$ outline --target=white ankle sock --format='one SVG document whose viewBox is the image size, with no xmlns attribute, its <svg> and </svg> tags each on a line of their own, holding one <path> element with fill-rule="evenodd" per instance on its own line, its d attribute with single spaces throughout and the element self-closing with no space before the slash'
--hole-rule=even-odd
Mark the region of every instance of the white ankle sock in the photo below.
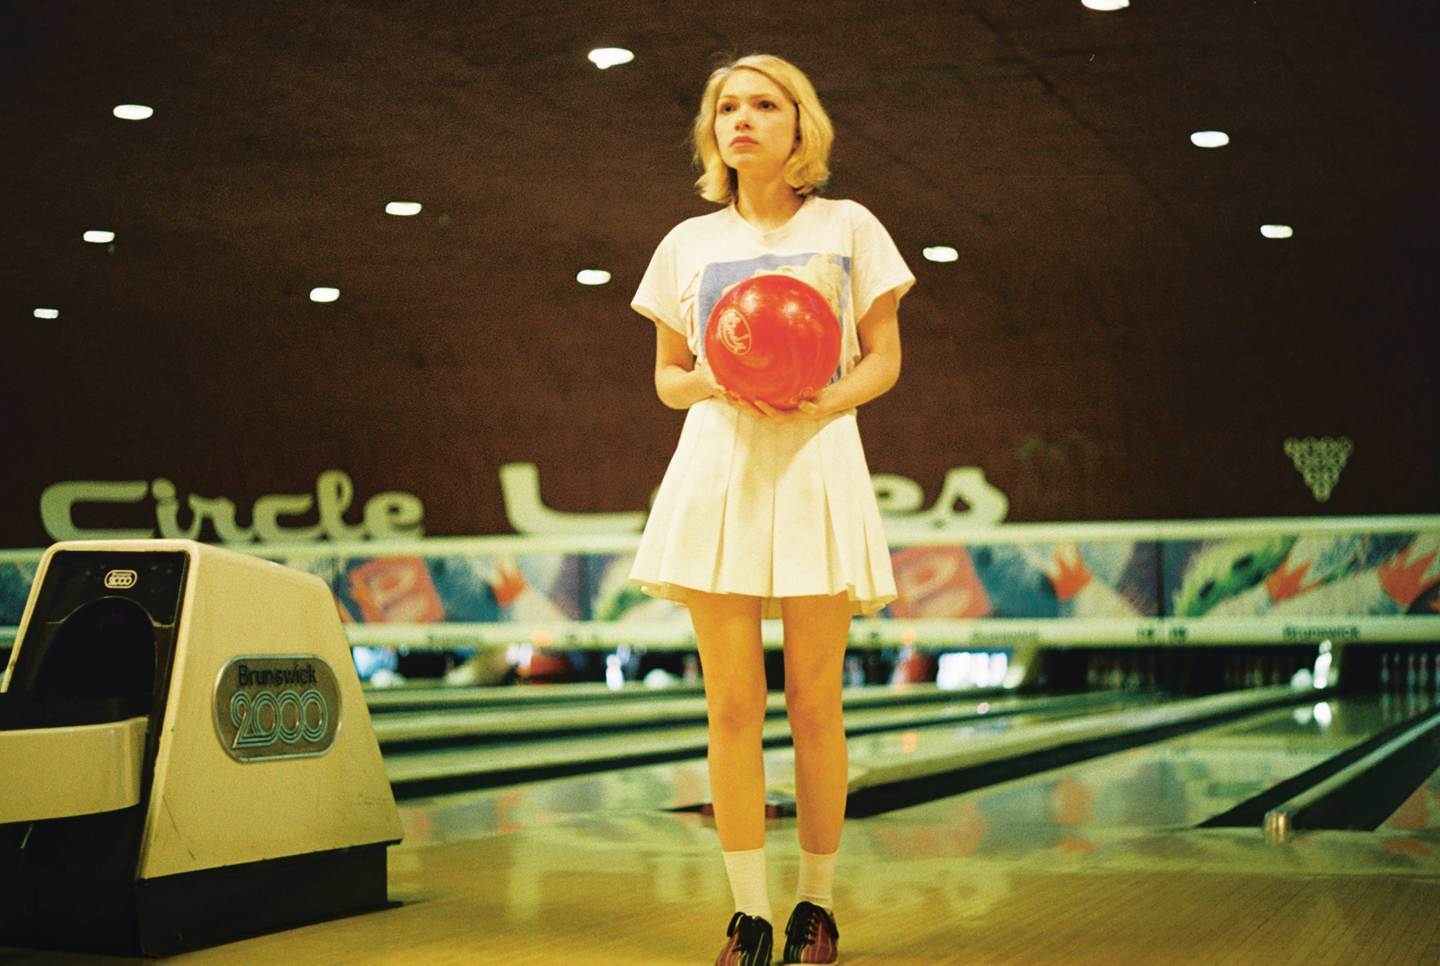
<svg viewBox="0 0 1440 966">
<path fill-rule="evenodd" d="M 774 920 L 768 895 L 765 851 L 763 847 L 754 850 L 734 851 L 724 851 L 723 855 L 735 905 L 735 910 L 750 916 L 758 916 L 773 924 Z"/>
<path fill-rule="evenodd" d="M 797 902 L 807 901 L 833 912 L 833 884 L 835 864 L 838 852 L 827 854 L 815 854 L 802 849 L 799 870 L 799 881 L 797 889 Z"/>
</svg>

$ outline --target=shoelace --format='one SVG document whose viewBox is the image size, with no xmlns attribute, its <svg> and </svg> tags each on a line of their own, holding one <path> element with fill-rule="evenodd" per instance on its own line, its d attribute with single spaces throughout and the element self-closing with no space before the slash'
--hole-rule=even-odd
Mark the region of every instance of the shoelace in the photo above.
<svg viewBox="0 0 1440 966">
<path fill-rule="evenodd" d="M 814 942 L 818 939 L 819 931 L 822 926 L 830 933 L 832 940 L 838 941 L 838 929 L 830 918 L 826 915 L 821 907 L 808 902 L 801 902 L 796 908 L 786 928 L 787 939 L 792 942 L 799 940 L 806 944 Z"/>
<path fill-rule="evenodd" d="M 738 911 L 733 914 L 726 932 L 727 936 L 735 935 L 738 926 L 739 932 L 735 947 L 736 951 L 751 951 L 758 948 L 763 934 L 763 927 L 759 918 L 747 916 L 743 913 Z"/>
</svg>

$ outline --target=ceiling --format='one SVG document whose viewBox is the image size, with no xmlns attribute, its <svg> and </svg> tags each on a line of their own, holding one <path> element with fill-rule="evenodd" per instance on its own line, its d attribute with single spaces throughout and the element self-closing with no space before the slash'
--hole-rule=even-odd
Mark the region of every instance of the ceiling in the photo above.
<svg viewBox="0 0 1440 966">
<path fill-rule="evenodd" d="M 1267 461 L 1285 433 L 1351 433 L 1360 448 L 1435 451 L 1435 20 L 1428 4 L 1350 0 L 1178 3 L 1137 1 L 1120 13 L 1089 12 L 1076 0 L 783 4 L 663 2 L 88 2 L 11 2 L 0 9 L 0 104 L 8 137 L 0 163 L 7 213 L 0 239 L 0 348 L 8 367 L 0 415 L 28 456 L 13 498 L 29 502 L 47 480 L 181 474 L 187 465 L 211 491 L 278 489 L 249 471 L 255 450 L 280 446 L 310 475 L 323 464 L 368 468 L 370 481 L 440 455 L 488 486 L 498 462 L 568 452 L 579 465 L 663 467 L 675 424 L 649 397 L 650 328 L 626 307 L 655 243 L 674 222 L 711 207 L 694 195 L 686 134 L 706 73 L 724 57 L 760 50 L 784 54 L 811 74 L 838 129 L 831 196 L 858 198 L 884 221 L 921 281 L 902 309 L 907 382 L 874 406 L 871 467 L 915 475 L 933 495 L 941 467 L 980 459 L 1017 494 L 1016 441 L 1076 432 L 1097 446 L 1118 480 L 1077 502 L 1035 494 L 1022 517 L 1202 514 L 1220 452 L 1243 474 L 1261 463 L 1230 443 L 1247 426 L 1264 436 Z M 1436 457 L 1401 455 L 1351 487 L 1369 502 L 1349 510 L 1418 511 L 1434 494 Z M 623 472 L 556 480 L 554 494 L 585 509 L 634 506 Z M 1277 484 L 1223 512 L 1296 512 Z M 492 511 L 460 512 L 441 526 L 456 533 L 503 528 Z M 634 62 L 600 72 L 585 53 L 610 44 L 634 50 Z M 110 108 L 126 101 L 154 106 L 151 120 L 117 121 Z M 959 249 L 955 264 L 925 263 L 919 250 L 938 243 Z M 574 274 L 587 266 L 611 271 L 610 286 L 580 287 Z M 1190 132 L 1226 130 L 1228 148 L 1196 149 Z M 383 214 L 389 200 L 424 203 L 413 219 Z M 317 306 L 306 294 L 321 284 L 340 288 L 339 302 Z M 1264 223 L 1293 225 L 1293 239 L 1262 239 Z M 117 233 L 109 247 L 80 240 L 95 227 Z M 166 435 L 180 410 L 198 431 Z M 54 322 L 31 317 L 39 306 L 59 308 Z"/>
</svg>

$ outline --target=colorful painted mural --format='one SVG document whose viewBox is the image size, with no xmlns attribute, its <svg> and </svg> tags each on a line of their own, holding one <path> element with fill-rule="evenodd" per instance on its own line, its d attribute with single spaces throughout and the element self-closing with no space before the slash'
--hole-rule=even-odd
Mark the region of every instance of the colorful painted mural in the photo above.
<svg viewBox="0 0 1440 966">
<path fill-rule="evenodd" d="M 345 620 L 360 623 L 416 623 L 459 622 L 468 623 L 573 621 L 587 619 L 588 603 L 583 593 L 583 557 L 573 554 L 511 555 L 385 556 L 340 558 L 332 587 Z"/>
<path fill-rule="evenodd" d="M 878 618 L 882 620 L 1055 621 L 1106 619 L 1217 621 L 1238 618 L 1303 619 L 1440 616 L 1440 528 L 1408 531 L 1306 531 L 1302 524 L 1290 532 L 1246 534 L 1229 524 L 1225 535 L 1207 539 L 1096 539 L 1041 541 L 1029 535 L 1006 540 L 1000 527 L 969 543 L 901 546 L 891 551 L 899 596 Z M 580 622 L 687 635 L 690 626 L 683 608 L 648 597 L 626 581 L 632 554 L 560 552 L 328 555 L 310 550 L 303 556 L 266 555 L 268 559 L 318 575 L 332 587 L 343 619 L 352 624 L 438 625 L 446 623 L 548 625 Z M 0 560 L 0 629 L 19 625 L 38 561 L 36 557 Z"/>
<path fill-rule="evenodd" d="M 1169 541 L 1161 545 L 1165 615 L 1179 617 L 1344 617 L 1440 614 L 1440 531 L 1403 533 L 1352 533 L 1195 541 Z"/>
<path fill-rule="evenodd" d="M 1126 541 L 1096 541 L 1080 543 L 994 543 L 904 548 L 892 554 L 899 598 L 888 607 L 888 616 L 902 619 L 1155 617 L 1159 612 L 1155 592 L 1158 575 L 1158 552 L 1154 542 Z"/>
</svg>

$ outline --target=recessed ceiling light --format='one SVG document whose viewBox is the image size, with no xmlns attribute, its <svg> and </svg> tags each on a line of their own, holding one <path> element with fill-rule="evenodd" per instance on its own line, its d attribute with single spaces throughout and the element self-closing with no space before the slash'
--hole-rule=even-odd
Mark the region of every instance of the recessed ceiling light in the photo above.
<svg viewBox="0 0 1440 966">
<path fill-rule="evenodd" d="M 1289 225 L 1270 224 L 1261 226 L 1260 232 L 1264 237 L 1272 239 L 1286 239 L 1293 236 L 1293 229 Z"/>
<path fill-rule="evenodd" d="M 1216 148 L 1228 145 L 1230 140 L 1227 133 L 1219 131 L 1196 131 L 1191 134 L 1190 141 L 1195 146 L 1203 148 Z"/>
<path fill-rule="evenodd" d="M 608 271 L 597 269 L 585 269 L 577 273 L 576 281 L 583 285 L 591 286 L 595 286 L 607 284 L 611 279 L 611 275 Z"/>
<path fill-rule="evenodd" d="M 97 244 L 108 244 L 114 240 L 115 236 L 114 231 L 102 230 L 86 230 L 83 235 L 84 241 Z"/>
<path fill-rule="evenodd" d="M 59 317 L 59 310 L 52 308 L 35 308 L 33 313 L 35 318 L 40 319 L 55 319 Z"/>
<path fill-rule="evenodd" d="M 940 263 L 948 263 L 957 261 L 959 257 L 958 252 L 955 248 L 948 246 L 930 246 L 923 249 L 922 254 L 929 261 Z"/>
<path fill-rule="evenodd" d="M 403 201 L 394 201 L 387 203 L 385 208 L 385 212 L 390 215 L 406 217 L 418 214 L 422 209 L 422 204 L 417 202 Z"/>
<path fill-rule="evenodd" d="M 145 105 L 133 104 L 120 104 L 113 108 L 113 115 L 117 118 L 128 120 L 142 120 L 150 118 L 154 113 L 153 108 Z"/>
<path fill-rule="evenodd" d="M 311 301 L 319 303 L 327 303 L 336 301 L 339 298 L 340 292 L 338 288 L 328 287 L 315 287 L 310 290 L 309 296 Z"/>
<path fill-rule="evenodd" d="M 590 50 L 588 58 L 598 69 L 605 70 L 611 67 L 631 62 L 634 58 L 633 52 L 624 48 L 607 47 Z"/>
<path fill-rule="evenodd" d="M 1082 0 L 1082 5 L 1087 8 L 1092 10 L 1104 12 L 1119 10 L 1129 7 L 1129 0 Z"/>
</svg>

